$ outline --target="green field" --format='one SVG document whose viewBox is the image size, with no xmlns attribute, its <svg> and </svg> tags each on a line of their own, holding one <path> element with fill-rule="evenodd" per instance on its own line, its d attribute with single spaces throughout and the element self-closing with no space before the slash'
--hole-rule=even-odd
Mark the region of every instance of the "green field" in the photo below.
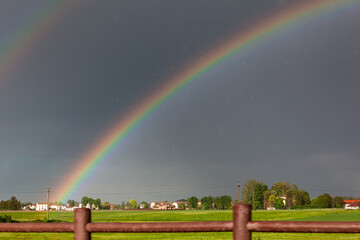
<svg viewBox="0 0 360 240">
<path fill-rule="evenodd" d="M 150 222 L 185 221 L 230 221 L 232 218 L 232 211 L 209 211 L 195 210 L 193 211 L 92 211 L 92 222 L 142 222 L 146 221 Z M 290 210 L 268 211 L 256 211 L 252 213 L 252 220 L 300 221 L 360 221 L 360 211 L 354 210 L 335 210 L 331 209 L 323 210 L 315 210 Z M 163 233 L 145 234 L 131 233 L 97 234 L 95 233 L 91 235 L 93 239 L 195 239 L 232 239 L 232 233 Z M 253 233 L 253 239 L 360 239 L 360 234 L 311 234 L 289 233 L 284 234 L 276 233 Z M 0 233 L 0 239 L 73 239 L 73 234 L 63 233 Z M 46 217 L 46 212 L 20 212 L 0 212 L 0 215 L 11 215 L 13 220 L 20 222 L 42 222 Z M 73 222 L 73 212 L 50 212 L 50 219 L 55 222 Z"/>
</svg>

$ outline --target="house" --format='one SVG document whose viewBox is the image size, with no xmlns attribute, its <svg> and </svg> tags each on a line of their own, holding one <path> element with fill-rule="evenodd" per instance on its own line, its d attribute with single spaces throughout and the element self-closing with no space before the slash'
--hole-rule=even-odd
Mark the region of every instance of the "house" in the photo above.
<svg viewBox="0 0 360 240">
<path fill-rule="evenodd" d="M 175 206 L 173 204 L 166 201 L 163 201 L 159 202 L 152 202 L 150 206 L 152 209 L 163 210 L 168 210 L 175 209 Z"/>
<path fill-rule="evenodd" d="M 51 204 L 50 206 L 50 210 L 53 211 L 60 211 L 65 210 L 66 206 L 59 204 Z"/>
<path fill-rule="evenodd" d="M 64 210 L 67 211 L 73 211 L 77 208 L 79 208 L 79 206 L 69 207 L 71 206 L 66 206 Z"/>
<path fill-rule="evenodd" d="M 30 204 L 32 205 L 27 205 L 22 207 L 23 210 L 36 210 L 36 204 Z"/>
<path fill-rule="evenodd" d="M 35 210 L 38 211 L 47 211 L 48 204 L 46 203 L 36 203 L 36 207 Z"/>
<path fill-rule="evenodd" d="M 344 200 L 345 206 L 344 204 L 344 209 L 350 209 L 355 210 L 359 209 L 358 203 L 359 205 L 360 200 Z"/>
<path fill-rule="evenodd" d="M 179 209 L 181 208 L 181 204 L 185 204 L 185 207 L 187 207 L 187 200 L 183 199 L 181 199 L 176 201 L 175 201 L 171 204 L 176 208 L 174 209 Z"/>
<path fill-rule="evenodd" d="M 293 195 L 291 199 L 288 199 L 286 195 L 283 195 L 278 197 L 281 199 L 282 199 L 283 203 L 286 208 L 290 208 L 290 206 L 292 206 L 296 204 L 296 197 L 294 196 Z M 288 204 L 288 200 L 289 201 L 292 200 L 292 205 L 290 202 L 289 204 L 291 204 L 289 207 Z"/>
<path fill-rule="evenodd" d="M 29 209 L 31 210 L 42 211 L 47 211 L 47 208 L 48 204 L 46 203 L 36 203 L 35 208 L 33 207 L 35 206 L 29 205 Z M 50 204 L 49 210 L 52 211 L 61 211 L 66 210 L 66 206 L 59 204 Z"/>
</svg>

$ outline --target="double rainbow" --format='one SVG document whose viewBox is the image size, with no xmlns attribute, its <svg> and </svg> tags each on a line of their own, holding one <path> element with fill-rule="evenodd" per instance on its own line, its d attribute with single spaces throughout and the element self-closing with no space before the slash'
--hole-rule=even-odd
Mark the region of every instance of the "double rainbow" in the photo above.
<svg viewBox="0 0 360 240">
<path fill-rule="evenodd" d="M 134 110 L 118 122 L 116 126 L 112 128 L 99 140 L 97 144 L 78 161 L 78 167 L 68 174 L 66 182 L 60 184 L 59 189 L 54 190 L 59 194 L 55 197 L 59 201 L 67 201 L 75 191 L 77 191 L 86 180 L 93 172 L 107 157 L 114 149 L 119 147 L 129 134 L 163 103 L 183 89 L 209 70 L 220 64 L 225 60 L 245 49 L 256 44 L 265 43 L 270 36 L 274 36 L 282 31 L 286 31 L 303 22 L 312 21 L 344 9 L 355 6 L 360 6 L 360 1 L 356 0 L 316 0 L 311 1 L 303 1 L 298 5 L 279 13 L 268 19 L 263 20 L 247 31 L 237 35 L 228 42 L 207 55 L 199 61 L 194 62 L 187 68 L 180 72 L 159 89 L 148 97 Z"/>
</svg>

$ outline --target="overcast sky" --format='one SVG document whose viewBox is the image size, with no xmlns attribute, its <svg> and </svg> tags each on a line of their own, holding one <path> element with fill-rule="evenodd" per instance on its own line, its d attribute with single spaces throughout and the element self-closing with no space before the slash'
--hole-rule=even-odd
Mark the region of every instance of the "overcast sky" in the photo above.
<svg viewBox="0 0 360 240">
<path fill-rule="evenodd" d="M 86 196 L 117 203 L 135 198 L 139 201 L 176 200 L 194 195 L 198 197 L 228 195 L 237 198 L 237 180 L 243 185 L 247 179 L 263 180 L 270 187 L 278 181 L 288 181 L 309 192 L 312 198 L 325 192 L 333 195 L 360 196 L 360 77 L 360 10 L 359 6 L 311 21 L 302 27 L 283 32 L 281 36 L 273 36 L 271 40 L 240 52 L 195 81 L 162 105 L 140 125 L 114 153 L 100 165 L 83 186 L 72 195 L 76 201 Z M 277 0 L 260 1 L 248 0 L 237 1 L 229 0 L 188 0 L 110 1 L 81 1 L 71 4 L 55 20 L 48 16 L 49 25 L 26 47 L 26 51 L 5 74 L 0 74 L 0 199 L 6 200 L 14 195 L 22 201 L 45 201 L 47 186 L 54 193 L 83 155 L 100 140 L 109 129 L 146 98 L 188 65 L 196 62 L 213 49 L 271 15 L 291 7 L 295 1 Z M 3 0 L 0 4 L 0 49 L 10 48 L 5 39 L 34 19 L 49 1 Z M 6 64 L 7 58 L 0 63 Z"/>
</svg>

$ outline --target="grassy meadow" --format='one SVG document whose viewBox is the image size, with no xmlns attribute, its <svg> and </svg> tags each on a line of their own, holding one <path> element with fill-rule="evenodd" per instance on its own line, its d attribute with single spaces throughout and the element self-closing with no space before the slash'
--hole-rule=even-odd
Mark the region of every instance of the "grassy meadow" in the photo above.
<svg viewBox="0 0 360 240">
<path fill-rule="evenodd" d="M 195 210 L 193 211 L 92 211 L 92 222 L 165 222 L 172 221 L 176 222 L 195 221 L 232 221 L 232 211 L 211 211 Z M 360 210 L 316 209 L 310 210 L 292 210 L 256 211 L 252 213 L 252 220 L 258 220 L 291 221 L 360 221 Z M 99 233 L 92 233 L 92 239 L 190 239 L 232 239 L 232 233 L 156 233 L 152 234 L 132 233 L 113 233 L 109 234 Z M 274 233 L 253 233 L 253 239 L 360 239 L 360 234 L 332 234 Z M 0 233 L 0 239 L 73 239 L 73 233 Z M 12 212 L 0 212 L 0 215 L 11 215 L 12 219 L 18 222 L 40 222 L 46 220 L 46 212 L 19 211 Z M 54 222 L 73 222 L 73 212 L 50 212 L 50 219 Z"/>
</svg>

